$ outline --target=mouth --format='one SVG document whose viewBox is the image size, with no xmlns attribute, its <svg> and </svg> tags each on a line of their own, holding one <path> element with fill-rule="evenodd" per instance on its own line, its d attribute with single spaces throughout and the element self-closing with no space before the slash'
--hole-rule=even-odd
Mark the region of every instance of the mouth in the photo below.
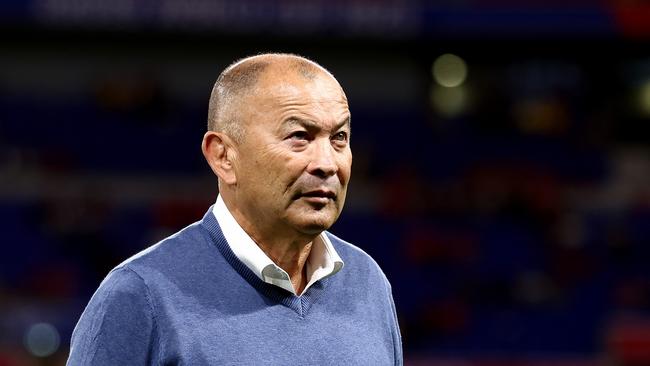
<svg viewBox="0 0 650 366">
<path fill-rule="evenodd" d="M 334 191 L 323 189 L 317 189 L 319 190 L 314 190 L 306 192 L 300 194 L 299 197 L 307 201 L 312 203 L 323 204 L 327 204 L 331 200 L 336 200 L 336 194 Z"/>
</svg>

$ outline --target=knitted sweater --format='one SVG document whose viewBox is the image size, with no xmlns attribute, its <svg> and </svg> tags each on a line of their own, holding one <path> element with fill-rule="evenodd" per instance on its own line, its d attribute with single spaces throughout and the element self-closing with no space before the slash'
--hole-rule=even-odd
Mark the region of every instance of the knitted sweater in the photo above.
<svg viewBox="0 0 650 366">
<path fill-rule="evenodd" d="M 327 233 L 336 250 L 345 262 L 345 267 L 336 274 L 318 281 L 299 297 L 283 289 L 263 282 L 233 254 L 210 209 L 203 219 L 127 260 L 111 271 L 90 300 L 73 333 L 68 365 L 402 365 L 401 340 L 389 283 L 376 263 L 363 251 L 331 234 Z"/>
</svg>

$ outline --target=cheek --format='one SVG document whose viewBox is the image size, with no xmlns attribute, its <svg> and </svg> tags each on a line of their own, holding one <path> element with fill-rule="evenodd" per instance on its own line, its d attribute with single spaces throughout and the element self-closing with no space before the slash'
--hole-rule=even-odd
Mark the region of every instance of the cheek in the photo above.
<svg viewBox="0 0 650 366">
<path fill-rule="evenodd" d="M 341 182 L 341 183 L 346 184 L 348 183 L 351 175 L 352 157 L 351 153 L 348 153 L 343 156 L 342 157 L 339 163 L 339 178 Z"/>
<path fill-rule="evenodd" d="M 276 151 L 267 151 L 263 154 L 260 154 L 256 160 L 253 174 L 255 174 L 264 186 L 263 189 L 275 195 L 280 195 L 288 189 L 296 180 L 299 176 L 301 171 L 299 159 L 288 154 L 283 154 Z"/>
</svg>

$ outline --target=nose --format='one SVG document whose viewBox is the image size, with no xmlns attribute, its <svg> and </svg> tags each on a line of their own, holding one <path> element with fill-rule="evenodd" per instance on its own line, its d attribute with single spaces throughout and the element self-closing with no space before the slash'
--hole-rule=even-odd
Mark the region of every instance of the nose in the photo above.
<svg viewBox="0 0 650 366">
<path fill-rule="evenodd" d="M 335 151 L 329 139 L 321 139 L 323 140 L 314 143 L 310 162 L 307 169 L 309 173 L 320 177 L 325 178 L 334 175 L 338 172 L 338 166 L 336 162 Z"/>
</svg>

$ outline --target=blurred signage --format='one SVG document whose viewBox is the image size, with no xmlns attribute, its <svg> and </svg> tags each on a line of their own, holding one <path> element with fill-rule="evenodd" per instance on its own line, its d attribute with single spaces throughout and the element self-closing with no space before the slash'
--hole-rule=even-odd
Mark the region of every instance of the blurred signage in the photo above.
<svg viewBox="0 0 650 366">
<path fill-rule="evenodd" d="M 591 36 L 610 36 L 616 34 L 633 37 L 650 35 L 650 6 L 640 1 L 541 1 L 523 2 L 500 0 L 451 1 L 429 2 L 425 1 L 317 0 L 308 1 L 290 0 L 243 0 L 239 1 L 213 0 L 46 0 L 21 1 L 14 0 L 0 2 L 0 22 L 5 23 L 34 23 L 47 26 L 54 26 L 109 29 L 163 29 L 198 31 L 220 31 L 238 33 L 256 33 L 260 31 L 289 36 L 300 36 L 314 34 L 328 35 L 377 36 L 384 38 L 406 38 L 424 36 L 462 37 L 491 36 L 506 38 L 564 35 Z"/>
</svg>

